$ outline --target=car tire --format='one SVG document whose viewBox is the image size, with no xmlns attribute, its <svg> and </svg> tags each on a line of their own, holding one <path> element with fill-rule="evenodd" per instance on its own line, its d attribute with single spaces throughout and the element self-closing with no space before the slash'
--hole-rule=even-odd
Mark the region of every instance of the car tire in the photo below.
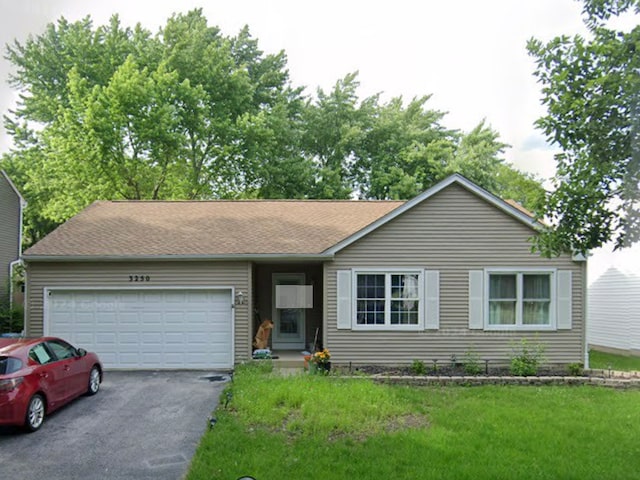
<svg viewBox="0 0 640 480">
<path fill-rule="evenodd" d="M 29 401 L 26 414 L 24 427 L 29 432 L 35 432 L 41 427 L 44 421 L 45 413 L 45 402 L 43 396 L 39 394 L 35 394 Z"/>
<path fill-rule="evenodd" d="M 94 366 L 91 370 L 89 374 L 88 386 L 87 395 L 90 396 L 94 395 L 99 392 L 100 384 L 100 371 L 98 367 Z"/>
</svg>

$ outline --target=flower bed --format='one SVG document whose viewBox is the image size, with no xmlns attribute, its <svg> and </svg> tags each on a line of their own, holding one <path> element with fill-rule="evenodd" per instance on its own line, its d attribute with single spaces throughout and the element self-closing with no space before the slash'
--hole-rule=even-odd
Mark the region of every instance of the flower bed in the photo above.
<svg viewBox="0 0 640 480">
<path fill-rule="evenodd" d="M 537 386 L 550 385 L 588 385 L 627 389 L 628 388 L 640 388 L 640 378 L 610 378 L 583 376 L 579 377 L 563 376 L 530 376 L 526 377 L 508 376 L 411 376 L 405 375 L 399 376 L 378 374 L 371 377 L 375 381 L 381 383 L 402 384 L 428 386 L 449 386 L 454 385 L 467 386 L 490 385 L 533 385 Z"/>
<path fill-rule="evenodd" d="M 434 364 L 435 368 L 431 367 L 427 373 L 416 375 L 409 366 L 396 367 L 373 365 L 365 365 L 342 370 L 343 375 L 355 378 L 367 376 L 378 382 L 398 384 L 425 385 L 438 386 L 455 385 L 468 386 L 493 384 L 502 385 L 589 385 L 619 388 L 640 388 L 640 372 L 627 372 L 611 370 L 584 370 L 581 376 L 567 374 L 568 368 L 561 366 L 551 366 L 541 367 L 536 375 L 526 376 L 515 376 L 510 374 L 508 367 L 503 366 L 487 367 L 488 373 L 474 375 L 465 374 L 463 366 L 450 364 L 446 365 Z"/>
</svg>

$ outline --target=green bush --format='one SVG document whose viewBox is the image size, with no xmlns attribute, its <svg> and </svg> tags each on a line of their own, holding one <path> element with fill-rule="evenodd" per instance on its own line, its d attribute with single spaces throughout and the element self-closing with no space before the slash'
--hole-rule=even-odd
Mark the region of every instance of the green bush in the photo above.
<svg viewBox="0 0 640 480">
<path fill-rule="evenodd" d="M 410 366 L 411 372 L 415 375 L 424 375 L 427 373 L 427 369 L 425 364 L 422 360 L 415 359 L 412 363 L 411 368 Z"/>
<path fill-rule="evenodd" d="M 573 376 L 582 376 L 583 374 L 583 369 L 584 367 L 582 363 L 578 362 L 574 363 L 572 363 L 567 366 L 570 375 Z"/>
<path fill-rule="evenodd" d="M 20 333 L 23 329 L 23 307 L 15 307 L 10 308 L 7 304 L 3 306 L 0 306 L 0 333 Z"/>
<path fill-rule="evenodd" d="M 481 364 L 481 359 L 478 353 L 471 347 L 465 352 L 464 358 L 463 367 L 466 374 L 471 375 L 477 375 L 481 374 L 483 370 Z"/>
<path fill-rule="evenodd" d="M 537 374 L 539 367 L 544 361 L 544 346 L 539 343 L 529 343 L 526 339 L 522 339 L 519 344 L 513 346 L 510 364 L 510 373 L 515 376 L 532 376 Z"/>
</svg>

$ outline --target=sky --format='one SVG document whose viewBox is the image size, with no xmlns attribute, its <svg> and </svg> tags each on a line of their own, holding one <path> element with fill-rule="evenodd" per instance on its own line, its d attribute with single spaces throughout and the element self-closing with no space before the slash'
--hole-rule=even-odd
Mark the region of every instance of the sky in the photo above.
<svg viewBox="0 0 640 480">
<path fill-rule="evenodd" d="M 348 73 L 359 71 L 361 97 L 381 93 L 384 100 L 400 95 L 407 100 L 429 94 L 428 107 L 448 112 L 443 121 L 446 127 L 469 131 L 484 119 L 501 134 L 501 140 L 511 146 L 505 153 L 505 159 L 520 169 L 547 179 L 554 175 L 554 151 L 534 125 L 535 120 L 545 114 L 539 86 L 533 75 L 535 63 L 526 50 L 527 40 L 533 37 L 545 41 L 559 35 L 587 34 L 581 19 L 581 3 L 575 0 L 421 0 L 368 1 L 344 0 L 303 1 L 299 0 L 153 0 L 0 0 L 0 45 L 43 32 L 45 25 L 63 16 L 72 22 L 90 14 L 95 25 L 105 24 L 110 16 L 117 13 L 125 25 L 133 26 L 138 22 L 155 33 L 171 14 L 201 7 L 210 24 L 219 26 L 225 35 L 234 35 L 246 24 L 265 52 L 286 51 L 292 84 L 306 86 L 308 95 L 320 88 L 327 90 Z M 640 272 L 640 244 L 613 255 L 609 246 L 595 253 L 589 264 L 591 282 L 611 265 Z M 11 67 L 3 58 L 0 62 L 0 110 L 4 112 L 15 104 L 17 96 L 5 82 Z M 10 141 L 3 130 L 0 135 L 0 153 L 10 149 Z M 625 19 L 620 28 L 628 28 L 635 20 Z"/>
</svg>

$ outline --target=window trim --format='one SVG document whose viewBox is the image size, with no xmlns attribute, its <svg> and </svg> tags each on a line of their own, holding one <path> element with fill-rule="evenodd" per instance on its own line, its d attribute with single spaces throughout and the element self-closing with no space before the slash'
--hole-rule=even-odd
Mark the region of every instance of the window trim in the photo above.
<svg viewBox="0 0 640 480">
<path fill-rule="evenodd" d="M 557 268 L 529 267 L 518 268 L 508 267 L 492 267 L 484 269 L 484 330 L 489 331 L 553 331 L 557 330 L 556 308 L 557 302 L 557 289 L 556 284 L 557 272 Z M 523 324 L 523 297 L 522 278 L 523 274 L 548 274 L 550 278 L 549 324 Z M 490 317 L 490 275 L 499 274 L 516 275 L 516 325 L 494 325 L 489 323 Z"/>
<path fill-rule="evenodd" d="M 367 331 L 417 331 L 424 330 L 425 320 L 425 273 L 423 268 L 413 267 L 406 267 L 390 268 L 362 268 L 352 269 L 351 292 L 351 297 L 352 311 L 351 320 L 352 330 Z M 385 323 L 382 325 L 368 324 L 357 324 L 357 285 L 358 275 L 368 275 L 385 275 Z M 391 286 L 390 275 L 405 275 L 408 274 L 414 274 L 418 276 L 418 324 L 402 324 L 394 325 L 390 323 L 391 315 Z"/>
</svg>

